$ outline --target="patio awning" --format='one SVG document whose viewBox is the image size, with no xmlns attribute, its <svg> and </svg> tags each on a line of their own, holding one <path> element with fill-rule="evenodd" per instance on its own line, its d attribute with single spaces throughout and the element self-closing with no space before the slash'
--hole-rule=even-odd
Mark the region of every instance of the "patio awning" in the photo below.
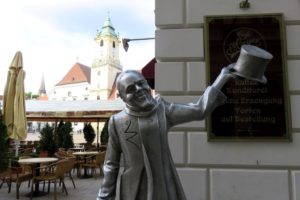
<svg viewBox="0 0 300 200">
<path fill-rule="evenodd" d="M 105 122 L 111 115 L 121 111 L 124 107 L 123 101 L 119 99 L 115 100 L 88 100 L 66 101 L 50 101 L 28 100 L 26 102 L 26 116 L 28 121 L 42 121 L 53 122 L 63 120 L 63 121 L 80 122 Z"/>
<path fill-rule="evenodd" d="M 154 58 L 142 68 L 142 72 L 141 72 L 148 82 L 151 88 L 154 89 L 155 89 L 155 67 L 156 59 Z"/>
</svg>

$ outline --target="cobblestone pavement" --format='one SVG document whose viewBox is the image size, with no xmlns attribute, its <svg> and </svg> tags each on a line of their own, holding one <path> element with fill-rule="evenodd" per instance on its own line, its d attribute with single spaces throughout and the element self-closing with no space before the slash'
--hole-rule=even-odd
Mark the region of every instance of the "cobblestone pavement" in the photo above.
<svg viewBox="0 0 300 200">
<path fill-rule="evenodd" d="M 57 199 L 60 200 L 94 200 L 96 199 L 100 184 L 101 184 L 102 179 L 99 175 L 99 171 L 98 173 L 95 177 L 82 179 L 78 178 L 75 174 L 73 174 L 73 178 L 75 182 L 76 188 L 75 190 L 69 177 L 65 177 L 65 184 L 68 192 L 67 196 L 66 193 L 62 193 L 61 187 L 57 185 Z M 0 200 L 16 200 L 16 186 L 14 182 L 10 193 L 8 193 L 8 188 L 7 184 L 3 184 L 2 188 L 0 190 Z M 25 196 L 30 192 L 31 188 L 28 186 L 27 182 L 23 182 L 21 185 L 20 190 L 20 195 L 19 200 L 29 200 L 30 198 Z M 54 185 L 55 184 L 51 183 L 50 193 L 44 196 L 40 197 L 34 197 L 33 200 L 54 200 Z M 41 190 L 42 189 L 42 185 L 40 185 Z M 46 191 L 47 189 L 47 184 L 46 186 Z"/>
</svg>

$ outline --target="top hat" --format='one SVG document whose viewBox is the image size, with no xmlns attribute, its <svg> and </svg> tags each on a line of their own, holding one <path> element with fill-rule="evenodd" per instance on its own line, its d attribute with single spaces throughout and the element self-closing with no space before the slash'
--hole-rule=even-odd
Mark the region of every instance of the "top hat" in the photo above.
<svg viewBox="0 0 300 200">
<path fill-rule="evenodd" d="M 261 83 L 266 83 L 267 81 L 266 77 L 264 75 L 267 65 L 273 57 L 272 54 L 258 47 L 251 45 L 242 45 L 239 57 L 237 61 L 234 65 L 232 74 L 251 80 L 257 81 Z"/>
</svg>

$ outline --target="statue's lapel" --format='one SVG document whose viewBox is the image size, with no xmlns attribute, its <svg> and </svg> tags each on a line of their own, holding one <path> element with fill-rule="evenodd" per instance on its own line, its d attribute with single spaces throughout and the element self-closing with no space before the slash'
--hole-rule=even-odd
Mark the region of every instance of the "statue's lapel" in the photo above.
<svg viewBox="0 0 300 200">
<path fill-rule="evenodd" d="M 137 120 L 131 119 L 130 119 L 126 121 L 127 128 L 125 129 L 124 133 L 126 141 L 134 145 L 138 148 L 140 149 L 141 148 L 141 144 L 140 137 L 138 131 L 138 127 Z"/>
</svg>

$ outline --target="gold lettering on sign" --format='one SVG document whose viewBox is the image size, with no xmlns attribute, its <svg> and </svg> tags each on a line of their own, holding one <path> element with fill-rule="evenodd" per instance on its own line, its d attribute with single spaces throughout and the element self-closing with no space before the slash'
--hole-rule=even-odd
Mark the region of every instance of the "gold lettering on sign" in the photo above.
<svg viewBox="0 0 300 200">
<path fill-rule="evenodd" d="M 226 58 L 231 62 L 235 62 L 239 54 L 241 46 L 244 44 L 248 44 L 264 48 L 266 47 L 266 44 L 261 34 L 256 30 L 251 28 L 245 27 L 241 27 L 231 31 L 225 38 L 223 46 L 223 51 L 225 55 Z"/>
<path fill-rule="evenodd" d="M 226 89 L 228 94 L 263 94 L 268 92 L 268 89 L 266 88 L 249 88 L 245 87 L 243 88 L 228 88 Z"/>
<path fill-rule="evenodd" d="M 266 98 L 262 99 L 258 98 L 241 98 L 240 101 L 241 104 L 257 104 L 268 105 L 273 104 L 282 105 L 283 103 L 283 99 L 281 98 Z"/>
</svg>

